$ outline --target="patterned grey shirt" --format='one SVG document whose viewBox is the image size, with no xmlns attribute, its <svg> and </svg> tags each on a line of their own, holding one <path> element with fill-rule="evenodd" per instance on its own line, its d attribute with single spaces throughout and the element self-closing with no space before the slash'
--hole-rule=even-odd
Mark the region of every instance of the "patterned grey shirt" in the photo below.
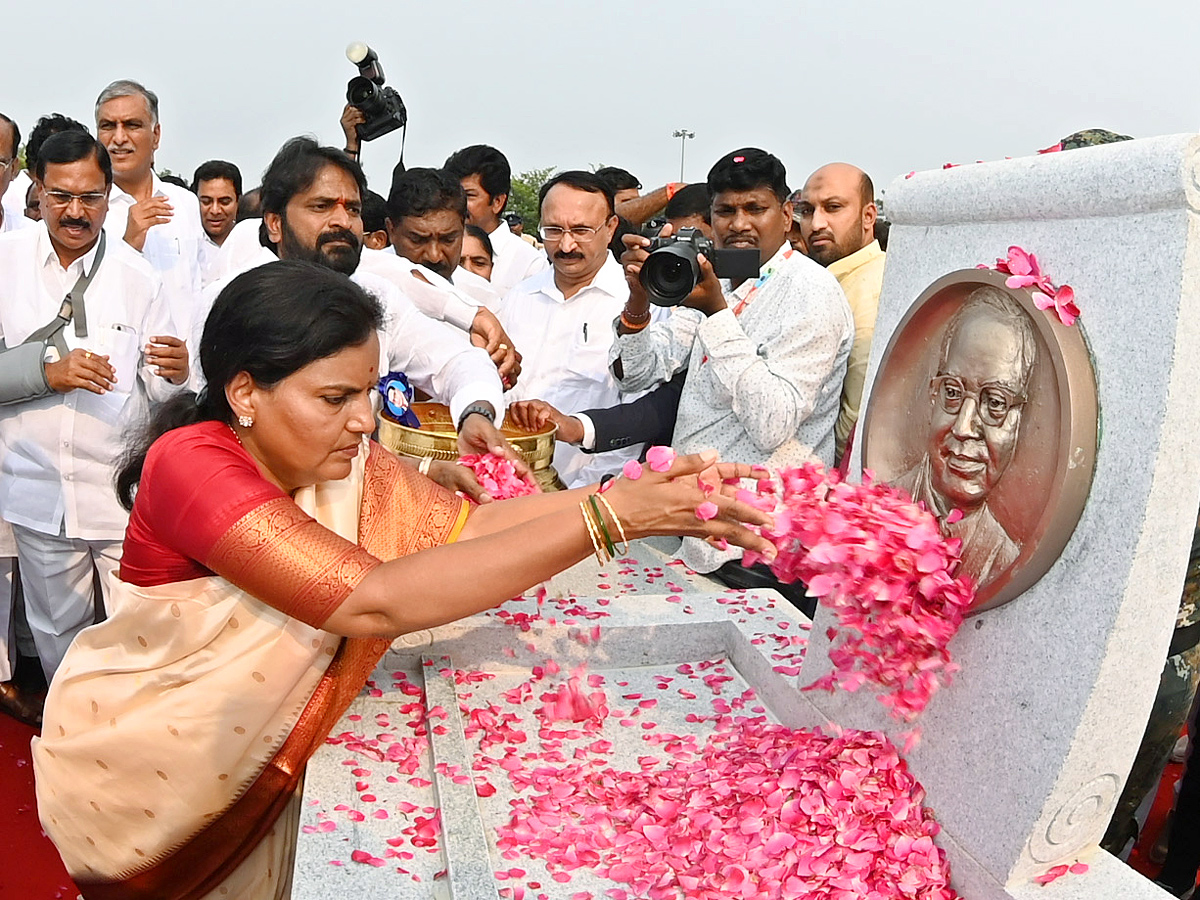
<svg viewBox="0 0 1200 900">
<path fill-rule="evenodd" d="M 691 308 L 676 307 L 668 318 L 637 333 L 620 336 L 610 352 L 610 360 L 622 359 L 623 377 L 618 380 L 625 391 L 641 390 L 670 379 L 679 369 L 688 369 L 676 420 L 673 445 L 680 454 L 715 448 L 723 460 L 765 465 L 771 469 L 817 460 L 830 467 L 834 460 L 834 429 L 849 352 L 855 335 L 852 314 L 838 282 L 826 269 L 784 244 L 763 269 L 770 277 L 744 281 L 736 291 L 721 283 L 730 308 L 709 316 Z M 685 539 L 679 558 L 698 572 L 711 572 L 728 559 L 738 558 L 741 550 L 720 551 L 696 539 Z M 749 297 L 746 307 L 737 316 L 732 309 Z"/>
</svg>

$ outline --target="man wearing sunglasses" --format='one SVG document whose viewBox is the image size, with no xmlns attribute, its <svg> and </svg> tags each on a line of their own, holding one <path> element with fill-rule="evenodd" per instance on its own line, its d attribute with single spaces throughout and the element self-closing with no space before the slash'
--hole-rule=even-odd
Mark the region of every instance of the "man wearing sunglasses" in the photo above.
<svg viewBox="0 0 1200 900">
<path fill-rule="evenodd" d="M 1014 563 L 1021 549 L 989 509 L 987 501 L 1012 460 L 1018 443 L 1022 412 L 1038 350 L 1031 321 L 1018 304 L 998 288 L 982 287 L 971 293 L 949 322 L 942 342 L 937 371 L 930 383 L 930 426 L 926 451 L 918 465 L 895 481 L 942 520 L 954 509 L 961 511 L 962 519 L 945 525 L 950 536 L 963 540 L 960 574 L 971 576 L 982 588 Z"/>
<path fill-rule="evenodd" d="M 50 136 L 40 149 L 35 173 L 44 220 L 36 226 L 0 237 L 0 333 L 5 349 L 0 360 L 0 513 L 12 527 L 24 590 L 26 615 L 47 681 L 51 678 L 75 633 L 95 621 L 97 604 L 93 591 L 93 565 L 106 592 L 108 577 L 119 561 L 128 514 L 119 506 L 113 486 L 113 465 L 123 448 L 123 433 L 141 420 L 153 403 L 167 400 L 189 377 L 188 356 L 182 342 L 165 341 L 175 330 L 158 279 L 146 261 L 118 238 L 104 233 L 113 170 L 104 146 L 85 132 L 68 131 Z"/>
<path fill-rule="evenodd" d="M 546 182 L 540 193 L 541 225 L 539 229 L 552 268 L 526 279 L 508 293 L 500 306 L 501 323 L 523 353 L 521 382 L 507 395 L 510 401 L 540 399 L 569 414 L 582 410 L 616 406 L 624 397 L 608 366 L 609 350 L 614 340 L 612 323 L 628 299 L 629 291 L 621 266 L 608 250 L 617 224 L 611 187 L 593 173 L 567 170 Z M 619 470 L 626 459 L 635 458 L 641 445 L 591 456 L 565 442 L 558 442 L 553 463 L 564 483 L 571 487 L 604 473 Z"/>
</svg>

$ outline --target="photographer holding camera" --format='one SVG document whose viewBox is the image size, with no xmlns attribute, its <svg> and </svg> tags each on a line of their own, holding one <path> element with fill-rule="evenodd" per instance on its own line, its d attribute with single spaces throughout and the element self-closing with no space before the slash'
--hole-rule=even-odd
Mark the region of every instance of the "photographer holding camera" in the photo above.
<svg viewBox="0 0 1200 900">
<path fill-rule="evenodd" d="M 712 447 L 725 457 L 776 468 L 817 460 L 831 467 L 834 453 L 834 428 L 847 361 L 854 335 L 854 322 L 843 292 L 830 272 L 791 248 L 785 239 L 793 218 L 784 166 L 777 157 L 750 147 L 730 153 L 715 164 L 707 176 L 717 272 L 707 252 L 689 253 L 707 242 L 698 231 L 675 243 L 669 224 L 655 243 L 664 245 L 651 256 L 652 241 L 644 236 L 628 235 L 623 259 L 630 296 L 616 324 L 618 337 L 609 353 L 613 371 L 623 391 L 641 391 L 669 380 L 682 369 L 687 372 L 676 419 L 673 446 L 681 454 Z M 685 540 L 680 557 L 696 571 L 710 573 L 737 557 L 737 551 L 720 551 L 700 541 Z M 717 277 L 730 262 L 728 250 L 756 250 L 761 268 L 755 278 L 734 271 L 726 281 Z M 658 305 L 677 305 L 667 319 L 651 324 L 651 299 Z M 648 259 L 658 272 L 648 292 L 644 268 Z"/>
</svg>

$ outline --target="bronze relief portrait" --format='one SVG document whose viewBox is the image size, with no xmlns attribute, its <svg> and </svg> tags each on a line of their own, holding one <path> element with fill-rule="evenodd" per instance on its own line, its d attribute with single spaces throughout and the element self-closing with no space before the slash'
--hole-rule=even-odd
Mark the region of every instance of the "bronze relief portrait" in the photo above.
<svg viewBox="0 0 1200 900">
<path fill-rule="evenodd" d="M 976 612 L 1012 600 L 1042 577 L 1062 552 L 1081 515 L 1090 487 L 1095 457 L 1098 415 L 1095 377 L 1080 324 L 1065 327 L 1052 313 L 1036 309 L 1028 290 L 1006 288 L 1004 274 L 976 269 L 947 274 L 923 292 L 898 326 L 881 361 L 863 424 L 863 464 L 879 480 L 903 488 L 940 519 L 945 534 L 962 540 L 960 573 L 977 584 Z"/>
</svg>

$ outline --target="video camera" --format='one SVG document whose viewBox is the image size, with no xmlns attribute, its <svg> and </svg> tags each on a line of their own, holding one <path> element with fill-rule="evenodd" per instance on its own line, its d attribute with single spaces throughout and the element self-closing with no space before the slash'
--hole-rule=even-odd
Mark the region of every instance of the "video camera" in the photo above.
<svg viewBox="0 0 1200 900">
<path fill-rule="evenodd" d="M 349 81 L 347 87 L 347 101 L 362 112 L 367 120 L 355 127 L 360 141 L 371 141 L 406 125 L 407 119 L 407 110 L 401 97 L 393 88 L 384 86 L 385 77 L 377 55 L 369 46 L 362 42 L 354 42 L 347 46 L 346 57 L 358 67 L 360 74 Z"/>
<path fill-rule="evenodd" d="M 760 255 L 758 250 L 753 248 L 718 249 L 698 228 L 685 227 L 669 237 L 659 237 L 657 228 L 644 230 L 643 236 L 651 238 L 648 257 L 641 266 L 640 281 L 652 303 L 659 306 L 671 307 L 680 305 L 695 288 L 701 277 L 701 270 L 696 256 L 702 253 L 711 264 L 717 277 L 738 280 L 758 276 L 760 268 Z"/>
</svg>

